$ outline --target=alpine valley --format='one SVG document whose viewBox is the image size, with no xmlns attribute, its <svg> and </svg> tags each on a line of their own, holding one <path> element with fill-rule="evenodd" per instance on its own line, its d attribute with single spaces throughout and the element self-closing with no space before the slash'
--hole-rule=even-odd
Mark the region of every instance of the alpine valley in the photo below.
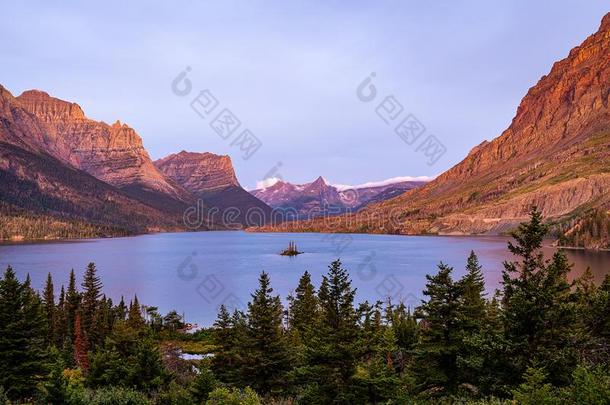
<svg viewBox="0 0 610 405">
<path fill-rule="evenodd" d="M 281 201 L 287 204 L 276 204 L 277 193 L 267 199 L 269 191 L 276 191 L 282 184 L 294 192 L 299 187 L 280 182 L 271 188 L 250 193 L 240 185 L 229 156 L 181 151 L 153 162 L 136 131 L 120 121 L 109 124 L 88 119 L 78 104 L 58 99 L 40 90 L 29 90 L 16 97 L 0 85 L 0 223 L 0 240 L 23 240 L 119 236 L 141 233 L 194 229 L 185 225 L 184 214 L 188 209 L 198 207 L 196 230 L 219 230 L 261 225 L 272 217 L 272 207 L 289 207 L 301 211 L 316 204 L 322 207 L 329 203 L 340 207 L 336 214 L 359 209 L 370 201 L 389 198 L 422 182 L 404 182 L 360 189 L 359 194 L 354 190 L 339 191 L 319 180 L 304 188 L 304 194 L 291 193 Z"/>
<path fill-rule="evenodd" d="M 429 182 L 408 178 L 356 186 L 333 186 L 321 177 L 310 183 L 296 185 L 281 180 L 248 193 L 240 184 L 229 157 L 207 153 L 179 152 L 153 162 L 135 130 L 118 121 L 109 124 L 88 119 L 78 104 L 54 98 L 42 91 L 30 90 L 16 97 L 0 85 L 0 239 L 40 239 L 112 236 L 150 232 L 187 230 L 183 218 L 186 209 L 196 206 L 203 220 L 199 230 L 232 229 L 235 224 L 255 231 L 392 233 L 397 234 L 504 234 L 525 220 L 532 206 L 536 206 L 551 224 L 556 239 L 560 245 L 598 249 L 610 247 L 610 95 L 610 12 L 602 20 L 599 30 L 573 49 L 530 89 L 522 100 L 509 127 L 498 137 L 475 146 L 461 162 Z M 236 208 L 229 227 L 221 212 Z M 273 210 L 292 213 L 278 219 Z M 256 211 L 258 215 L 248 218 L 246 213 Z"/>
<path fill-rule="evenodd" d="M 316 232 L 325 231 L 414 234 L 503 234 L 526 219 L 532 206 L 537 206 L 551 223 L 559 244 L 579 247 L 610 248 L 610 108 L 610 12 L 602 20 L 599 30 L 573 49 L 530 89 L 522 100 L 509 127 L 498 137 L 474 147 L 462 161 L 424 186 L 404 193 L 394 198 L 370 205 L 355 214 L 268 226 L 263 230 Z"/>
</svg>

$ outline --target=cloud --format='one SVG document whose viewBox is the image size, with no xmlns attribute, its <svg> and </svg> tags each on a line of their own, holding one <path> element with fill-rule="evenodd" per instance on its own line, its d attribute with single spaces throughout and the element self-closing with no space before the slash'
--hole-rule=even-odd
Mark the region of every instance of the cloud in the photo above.
<svg viewBox="0 0 610 405">
<path fill-rule="evenodd" d="M 259 190 L 260 189 L 264 189 L 268 187 L 270 187 L 275 184 L 279 181 L 281 181 L 281 179 L 276 177 L 271 177 L 265 179 L 261 181 L 257 181 L 255 189 Z"/>
<path fill-rule="evenodd" d="M 348 189 L 358 189 L 372 187 L 376 187 L 388 185 L 402 182 L 411 181 L 423 181 L 427 182 L 432 180 L 437 176 L 402 176 L 400 177 L 395 177 L 380 181 L 376 181 L 364 183 L 359 185 L 348 185 L 334 184 L 332 185 L 340 191 Z"/>
</svg>

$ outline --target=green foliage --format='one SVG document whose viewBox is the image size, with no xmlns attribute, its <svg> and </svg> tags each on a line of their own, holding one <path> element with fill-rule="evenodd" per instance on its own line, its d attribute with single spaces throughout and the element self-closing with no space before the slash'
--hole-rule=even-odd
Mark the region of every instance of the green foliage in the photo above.
<svg viewBox="0 0 610 405">
<path fill-rule="evenodd" d="M 37 384 L 44 379 L 46 365 L 45 341 L 46 337 L 46 319 L 42 302 L 39 297 L 30 286 L 29 277 L 24 283 L 20 283 L 10 265 L 0 280 L 0 385 L 5 388 L 7 396 L 12 399 L 25 398 L 33 396 L 37 393 Z"/>
<path fill-rule="evenodd" d="M 565 389 L 564 401 L 579 404 L 600 405 L 610 403 L 610 377 L 605 369 L 599 366 L 593 369 L 588 369 L 580 364 L 573 372 L 573 381 L 571 385 Z"/>
<path fill-rule="evenodd" d="M 290 367 L 289 353 L 282 326 L 283 310 L 279 296 L 272 296 L 273 290 L 270 285 L 270 281 L 267 273 L 262 272 L 259 278 L 259 287 L 252 295 L 252 300 L 248 305 L 248 333 L 247 356 L 243 364 L 244 368 L 243 372 L 254 389 L 263 394 L 274 392 L 280 392 L 286 385 L 286 374 Z"/>
<path fill-rule="evenodd" d="M 193 399 L 199 403 L 203 403 L 208 399 L 209 395 L 216 387 L 218 383 L 214 375 L 211 370 L 205 367 L 200 368 L 199 373 L 191 383 L 190 392 Z"/>
<path fill-rule="evenodd" d="M 569 382 L 571 371 L 575 367 L 578 357 L 574 338 L 577 326 L 576 307 L 571 301 L 571 286 L 566 279 L 571 267 L 564 253 L 560 251 L 556 252 L 550 261 L 544 261 L 541 245 L 548 228 L 542 224 L 541 214 L 534 207 L 531 222 L 521 225 L 513 235 L 517 244 L 509 243 L 509 250 L 514 254 L 521 257 L 521 261 L 505 262 L 503 274 L 503 306 L 504 328 L 507 340 L 510 344 L 508 361 L 512 374 L 509 378 L 513 380 L 523 374 L 528 366 L 533 365 L 544 367 L 553 383 L 564 384 Z"/>
<path fill-rule="evenodd" d="M 88 378 L 88 382 L 92 387 L 113 386 L 135 387 L 146 392 L 151 392 L 162 385 L 167 375 L 161 359 L 157 344 L 149 338 L 141 338 L 138 333 L 124 323 L 120 323 L 114 329 L 112 333 L 107 339 L 103 349 L 96 351 L 92 357 Z"/>
<path fill-rule="evenodd" d="M 556 391 L 552 385 L 546 382 L 547 376 L 545 372 L 541 369 L 528 367 L 524 376 L 524 381 L 517 389 L 513 391 L 513 397 L 518 404 L 527 405 L 548 405 L 561 404 L 562 402 L 558 396 Z"/>
<path fill-rule="evenodd" d="M 91 392 L 88 403 L 92 405 L 147 405 L 153 403 L 144 394 L 135 390 L 121 387 L 109 387 L 105 388 L 101 388 Z"/>
<path fill-rule="evenodd" d="M 306 271 L 300 279 L 294 294 L 288 297 L 289 307 L 288 323 L 293 344 L 298 345 L 302 343 L 306 345 L 310 342 L 315 330 L 319 315 L 319 306 L 314 287 L 311 281 L 311 275 Z"/>
<path fill-rule="evenodd" d="M 101 324 L 100 303 L 102 284 L 100 279 L 97 275 L 97 270 L 94 263 L 89 263 L 85 272 L 82 284 L 83 289 L 82 298 L 80 305 L 81 317 L 82 326 L 89 348 L 94 348 L 102 339 L 101 333 L 104 329 Z"/>
<path fill-rule="evenodd" d="M 127 316 L 127 325 L 131 328 L 138 330 L 143 328 L 145 324 L 144 318 L 142 317 L 142 313 L 139 301 L 136 294 L 133 301 L 130 304 Z"/>
<path fill-rule="evenodd" d="M 318 294 L 318 299 L 320 307 L 320 320 L 317 327 L 317 332 L 312 338 L 311 346 L 307 348 L 306 365 L 299 372 L 308 386 L 306 392 L 304 401 L 313 403 L 344 402 L 352 402 L 354 393 L 350 388 L 355 371 L 358 357 L 358 337 L 357 314 L 354 307 L 355 290 L 351 286 L 351 281 L 346 270 L 342 268 L 341 262 L 337 260 L 330 264 L 328 272 L 323 278 Z"/>
<path fill-rule="evenodd" d="M 229 384 L 238 384 L 243 385 L 242 372 L 245 359 L 244 351 L 246 350 L 247 340 L 247 327 L 245 317 L 243 313 L 236 310 L 232 317 L 226 309 L 224 305 L 221 305 L 217 320 L 214 325 L 214 341 L 216 349 L 212 361 L 212 370 L 219 380 Z"/>
<path fill-rule="evenodd" d="M 222 387 L 216 389 L 210 393 L 209 398 L 205 403 L 208 405 L 260 405 L 262 403 L 258 395 L 249 387 L 244 388 L 243 390 L 235 388 L 226 388 Z"/>
<path fill-rule="evenodd" d="M 417 313 L 424 323 L 421 332 L 421 340 L 417 350 L 417 368 L 421 370 L 418 374 L 420 389 L 433 389 L 437 387 L 445 387 L 451 391 L 455 391 L 458 381 L 458 371 L 457 358 L 462 338 L 459 328 L 460 313 L 461 309 L 460 300 L 460 288 L 453 280 L 451 276 L 453 269 L 440 262 L 438 274 L 431 276 L 426 276 L 428 281 L 423 294 L 430 298 L 420 306 Z"/>
</svg>

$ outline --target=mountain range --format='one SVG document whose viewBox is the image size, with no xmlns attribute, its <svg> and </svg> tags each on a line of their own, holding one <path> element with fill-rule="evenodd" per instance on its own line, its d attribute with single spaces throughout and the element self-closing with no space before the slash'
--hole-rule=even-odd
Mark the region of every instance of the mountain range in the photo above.
<svg viewBox="0 0 610 405">
<path fill-rule="evenodd" d="M 597 248 L 610 246 L 610 108 L 610 12 L 603 17 L 599 30 L 569 52 L 568 56 L 554 65 L 523 98 L 509 127 L 496 138 L 479 144 L 459 163 L 427 184 L 383 202 L 372 204 L 355 214 L 268 226 L 262 230 L 368 232 L 410 234 L 502 234 L 527 218 L 528 211 L 535 205 L 550 222 L 560 244 Z"/>
<path fill-rule="evenodd" d="M 190 207 L 197 207 L 198 229 L 224 229 L 226 225 L 221 213 L 211 212 L 211 208 L 218 210 L 229 204 L 245 212 L 253 207 L 269 212 L 271 208 L 244 190 L 238 183 L 229 157 L 205 153 L 201 154 L 184 152 L 153 162 L 135 130 L 118 121 L 111 125 L 88 119 L 78 104 L 58 99 L 38 90 L 27 91 L 16 97 L 0 85 L 0 226 L 0 239 L 22 239 L 95 236 L 112 236 L 155 231 L 184 230 L 183 213 Z M 232 222 L 243 224 L 243 218 L 231 217 Z M 185 181 L 185 176 L 191 176 L 191 180 Z"/>
<path fill-rule="evenodd" d="M 275 195 L 267 203 L 265 190 L 249 193 L 239 183 L 229 156 L 182 151 L 153 162 L 135 130 L 119 121 L 109 124 L 89 119 L 78 104 L 58 99 L 40 90 L 29 90 L 16 97 L 0 85 L 0 209 L 0 239 L 32 239 L 112 236 L 161 231 L 231 229 L 262 225 L 271 218 Z M 395 184 L 377 188 L 340 191 L 322 181 L 312 183 L 298 199 L 291 193 L 292 206 L 298 210 L 315 205 L 316 200 L 321 207 L 330 200 L 343 214 L 347 208 L 356 209 L 368 202 L 413 187 L 416 183 Z"/>
<path fill-rule="evenodd" d="M 332 186 L 321 177 L 310 183 L 297 185 L 282 181 L 249 193 L 239 184 L 229 157 L 207 153 L 179 152 L 153 162 L 136 131 L 120 121 L 109 124 L 89 119 L 78 104 L 58 99 L 38 90 L 29 90 L 16 97 L 0 85 L 0 239 L 23 239 L 128 235 L 134 233 L 194 229 L 206 230 L 250 226 L 259 231 L 327 231 L 414 234 L 503 234 L 525 219 L 535 205 L 548 220 L 560 244 L 583 247 L 610 248 L 610 66 L 610 16 L 609 12 L 602 20 L 599 30 L 554 65 L 524 96 L 509 127 L 494 139 L 475 146 L 461 162 L 426 184 L 410 181 L 359 187 Z M 291 221 L 267 223 L 272 209 L 294 213 Z M 185 213 L 194 214 L 198 221 L 185 221 Z"/>
<path fill-rule="evenodd" d="M 253 195 L 284 215 L 285 219 L 306 219 L 330 215 L 336 215 L 348 212 L 356 212 L 371 203 L 389 199 L 406 191 L 423 185 L 426 181 L 416 180 L 399 180 L 384 182 L 379 185 L 347 186 L 334 186 L 329 183 L 321 176 L 312 182 L 304 184 L 294 184 L 280 180 L 266 187 L 250 191 Z"/>
</svg>

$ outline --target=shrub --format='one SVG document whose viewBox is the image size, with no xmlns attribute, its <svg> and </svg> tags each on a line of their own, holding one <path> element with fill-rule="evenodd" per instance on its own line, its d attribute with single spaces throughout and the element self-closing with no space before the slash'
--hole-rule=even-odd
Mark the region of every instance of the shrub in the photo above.
<svg viewBox="0 0 610 405">
<path fill-rule="evenodd" d="M 206 405 L 261 405 L 262 403 L 258 395 L 251 388 L 247 387 L 243 391 L 236 388 L 228 388 L 222 387 L 216 389 L 209 394 L 209 398 L 206 402 Z"/>
</svg>

